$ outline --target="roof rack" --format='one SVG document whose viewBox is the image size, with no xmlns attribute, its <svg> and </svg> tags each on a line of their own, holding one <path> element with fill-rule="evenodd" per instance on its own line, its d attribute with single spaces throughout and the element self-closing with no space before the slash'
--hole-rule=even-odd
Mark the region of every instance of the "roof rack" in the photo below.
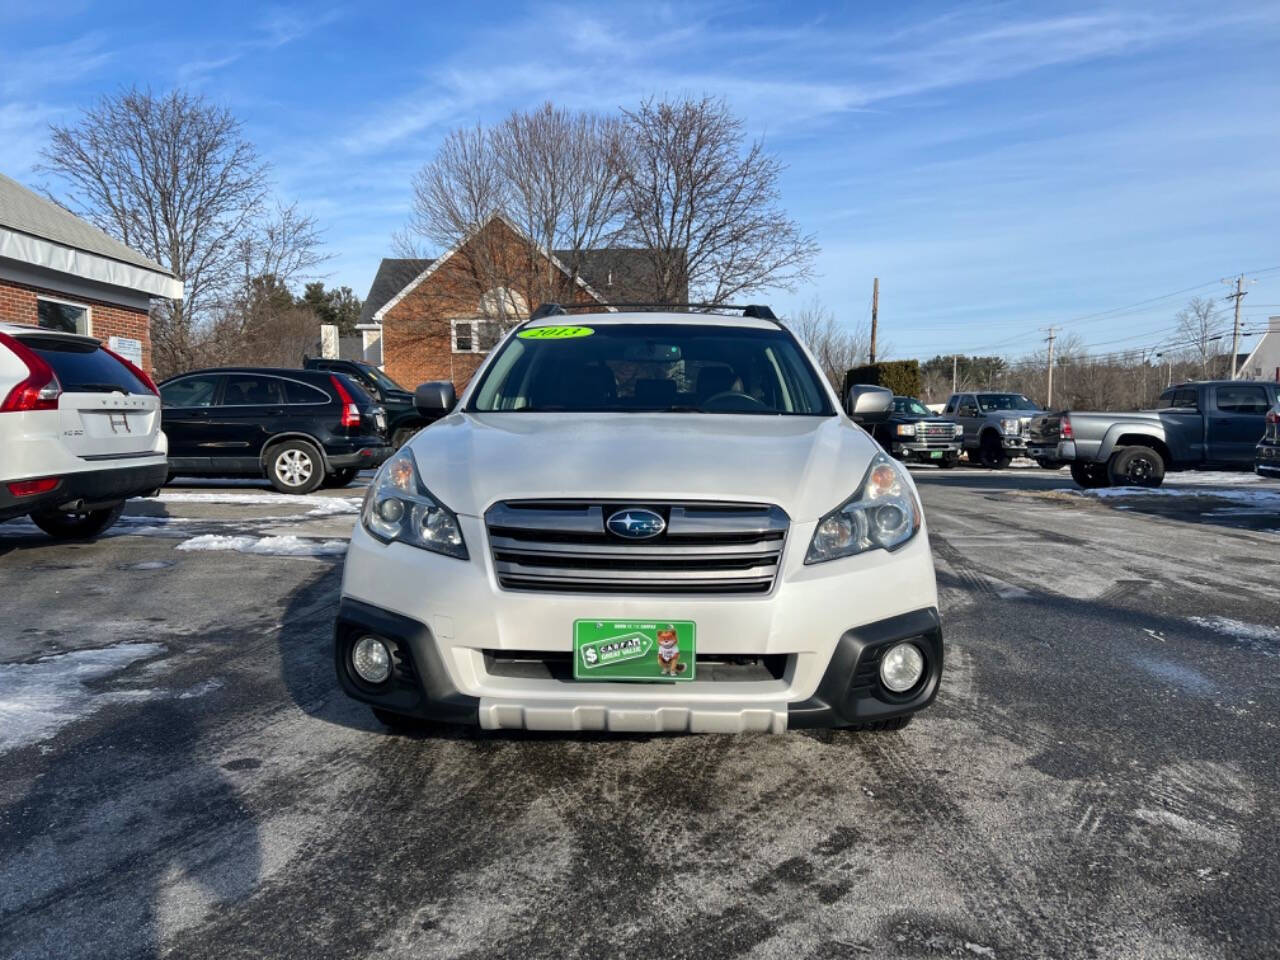
<svg viewBox="0 0 1280 960">
<path fill-rule="evenodd" d="M 769 306 L 756 304 L 744 305 L 701 303 L 618 302 L 606 304 L 614 309 L 661 310 L 689 309 L 694 311 L 713 313 L 725 313 L 729 311 L 742 311 L 743 318 L 752 318 L 772 321 L 778 323 L 778 319 Z M 598 311 L 602 305 L 596 304 L 574 304 L 566 305 L 550 302 L 541 304 L 530 315 L 530 320 L 537 320 L 552 316 L 566 315 L 572 310 L 591 310 Z"/>
</svg>

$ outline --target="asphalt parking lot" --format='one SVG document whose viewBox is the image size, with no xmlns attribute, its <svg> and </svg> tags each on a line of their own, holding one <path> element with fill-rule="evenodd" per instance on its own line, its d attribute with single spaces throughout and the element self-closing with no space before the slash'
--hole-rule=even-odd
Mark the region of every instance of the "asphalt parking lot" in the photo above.
<svg viewBox="0 0 1280 960">
<path fill-rule="evenodd" d="M 921 469 L 916 473 L 932 530 L 948 659 L 939 701 L 902 733 L 720 737 L 500 735 L 447 727 L 415 738 L 390 735 L 334 685 L 329 632 L 359 487 L 287 499 L 262 486 L 179 486 L 130 507 L 124 523 L 98 543 L 55 545 L 23 522 L 0 526 L 0 957 L 777 957 L 1274 957 L 1280 949 L 1280 770 L 1275 749 L 1280 701 L 1280 486 L 1225 476 L 1153 496 L 1081 496 L 1058 472 Z"/>
</svg>

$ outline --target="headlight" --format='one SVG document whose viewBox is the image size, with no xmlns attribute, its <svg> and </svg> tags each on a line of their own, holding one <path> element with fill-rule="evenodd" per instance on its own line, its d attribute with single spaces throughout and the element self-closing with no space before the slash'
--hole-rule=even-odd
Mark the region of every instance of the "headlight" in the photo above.
<svg viewBox="0 0 1280 960">
<path fill-rule="evenodd" d="M 954 437 L 959 438 L 963 437 L 964 432 L 964 428 L 962 424 L 957 423 L 953 425 L 954 429 Z"/>
<path fill-rule="evenodd" d="M 1000 421 L 1002 430 L 1005 434 L 1012 435 L 1019 435 L 1021 426 L 1020 420 L 1016 418 L 1004 418 Z"/>
<path fill-rule="evenodd" d="M 896 430 L 898 436 L 916 436 L 916 428 L 914 424 L 898 424 Z"/>
<path fill-rule="evenodd" d="M 362 524 L 371 535 L 386 543 L 395 541 L 465 560 L 468 554 L 456 515 L 432 496 L 421 482 L 412 453 L 403 448 L 381 467 L 368 489 L 362 511 Z"/>
<path fill-rule="evenodd" d="M 905 543 L 918 531 L 921 523 L 921 511 L 919 503 L 900 467 L 883 453 L 878 453 L 872 461 L 858 489 L 848 501 L 821 519 L 817 525 L 805 559 L 806 564 L 818 563 L 879 548 L 893 550 Z"/>
</svg>

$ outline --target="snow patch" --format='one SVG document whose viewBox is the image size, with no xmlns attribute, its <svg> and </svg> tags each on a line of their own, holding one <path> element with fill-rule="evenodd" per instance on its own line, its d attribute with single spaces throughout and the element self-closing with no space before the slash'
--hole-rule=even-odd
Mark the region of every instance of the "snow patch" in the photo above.
<svg viewBox="0 0 1280 960">
<path fill-rule="evenodd" d="M 219 689 L 223 686 L 223 680 L 216 678 L 212 678 L 189 688 L 178 695 L 177 699 L 181 700 L 192 699 L 204 696 Z"/>
<path fill-rule="evenodd" d="M 319 517 L 345 515 L 354 515 L 360 512 L 362 500 L 353 498 L 340 498 L 334 497 L 320 500 L 313 509 L 307 512 L 308 517 Z"/>
<path fill-rule="evenodd" d="M 259 555 L 305 557 L 338 556 L 345 554 L 348 545 L 346 540 L 319 540 L 291 535 L 258 537 L 250 536 L 232 536 L 209 534 L 192 538 L 178 545 L 175 549 L 183 551 L 231 551 Z"/>
<path fill-rule="evenodd" d="M 1212 617 L 1187 617 L 1189 622 L 1235 640 L 1241 641 L 1252 650 L 1273 655 L 1280 654 L 1280 628 L 1249 623 L 1225 617 L 1216 616 Z"/>
<path fill-rule="evenodd" d="M 1174 487 L 1162 486 L 1157 488 L 1143 487 L 1113 487 L 1073 491 L 1068 488 L 1063 491 L 1083 496 L 1108 499 L 1130 497 L 1212 497 L 1218 499 L 1249 504 L 1268 509 L 1280 509 L 1280 490 L 1270 489 L 1228 489 L 1203 487 Z"/>
<path fill-rule="evenodd" d="M 90 715 L 108 704 L 151 697 L 151 690 L 133 690 L 100 692 L 89 688 L 89 683 L 117 672 L 140 660 L 157 655 L 166 649 L 161 643 L 120 643 L 109 647 L 74 651 L 43 658 L 34 662 L 0 665 L 0 752 L 49 739 L 63 726 Z"/>
<path fill-rule="evenodd" d="M 172 503 L 193 503 L 259 505 L 278 505 L 283 504 L 304 505 L 319 509 L 326 509 L 325 504 L 335 501 L 351 504 L 351 509 L 340 512 L 357 512 L 362 498 L 325 497 L 283 494 L 270 492 L 254 493 L 214 492 L 207 493 L 195 492 L 162 492 L 158 498 L 161 502 Z"/>
</svg>

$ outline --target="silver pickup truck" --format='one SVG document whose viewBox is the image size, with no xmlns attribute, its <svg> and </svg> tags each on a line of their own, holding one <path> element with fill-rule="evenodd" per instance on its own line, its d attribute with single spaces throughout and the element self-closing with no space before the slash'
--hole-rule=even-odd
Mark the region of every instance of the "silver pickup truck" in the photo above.
<svg viewBox="0 0 1280 960">
<path fill-rule="evenodd" d="M 1028 456 L 1068 463 L 1074 480 L 1084 488 L 1112 486 L 1160 486 L 1167 471 L 1220 467 L 1246 469 L 1253 467 L 1255 449 L 1264 432 L 1266 414 L 1280 395 L 1280 385 L 1270 381 L 1196 381 L 1172 386 L 1161 395 L 1155 410 L 1131 412 L 1060 412 L 1043 414 L 1033 419 L 1028 430 Z"/>
<path fill-rule="evenodd" d="M 1013 457 L 1026 455 L 1028 427 L 1032 418 L 1043 411 L 1035 402 L 1021 394 L 995 391 L 971 391 L 953 394 L 949 399 L 943 416 L 961 425 L 963 429 L 962 443 L 970 461 L 980 461 L 985 468 L 1000 469 L 1008 466 Z"/>
</svg>

